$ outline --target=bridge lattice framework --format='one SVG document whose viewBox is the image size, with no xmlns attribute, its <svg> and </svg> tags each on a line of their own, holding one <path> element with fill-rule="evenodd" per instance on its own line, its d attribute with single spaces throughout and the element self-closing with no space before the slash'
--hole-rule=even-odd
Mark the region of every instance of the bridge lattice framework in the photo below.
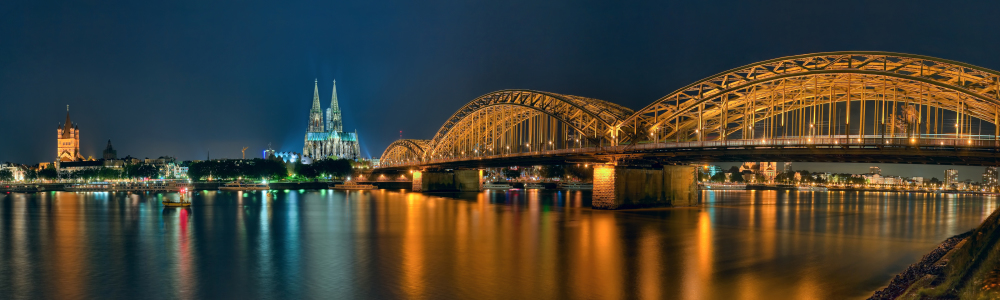
<svg viewBox="0 0 1000 300">
<path fill-rule="evenodd" d="M 669 150 L 694 143 L 707 147 L 734 146 L 790 146 L 845 145 L 880 147 L 885 145 L 995 148 L 1000 129 L 1000 73 L 973 65 L 925 56 L 882 52 L 832 52 L 783 57 L 732 69 L 693 83 L 667 95 L 638 111 L 598 99 L 527 90 L 502 90 L 478 97 L 461 108 L 446 122 L 431 140 L 401 140 L 391 144 L 380 159 L 383 167 L 421 166 L 436 163 L 579 153 L 627 153 Z"/>
</svg>

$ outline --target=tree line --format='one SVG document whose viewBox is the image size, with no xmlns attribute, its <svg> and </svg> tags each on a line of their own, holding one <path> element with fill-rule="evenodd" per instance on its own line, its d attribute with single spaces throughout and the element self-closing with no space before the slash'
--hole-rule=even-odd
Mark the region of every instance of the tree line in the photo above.
<svg viewBox="0 0 1000 300">
<path fill-rule="evenodd" d="M 311 164 L 303 164 L 299 161 L 292 163 L 285 163 L 279 160 L 257 158 L 246 160 L 217 160 L 196 162 L 191 164 L 188 170 L 188 175 L 191 180 L 198 181 L 211 179 L 216 180 L 234 180 L 240 178 L 259 180 L 300 179 L 329 178 L 342 178 L 352 174 L 353 168 L 350 159 L 328 159 L 316 161 Z"/>
</svg>

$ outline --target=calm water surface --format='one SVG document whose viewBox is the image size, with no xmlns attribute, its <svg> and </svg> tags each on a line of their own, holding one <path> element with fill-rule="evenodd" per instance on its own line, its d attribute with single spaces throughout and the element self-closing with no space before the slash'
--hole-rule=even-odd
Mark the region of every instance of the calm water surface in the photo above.
<svg viewBox="0 0 1000 300">
<path fill-rule="evenodd" d="M 372 191 L 277 191 L 272 193 L 197 192 L 191 209 L 162 208 L 158 199 L 177 194 L 70 193 L 0 194 L 0 292 L 3 298 L 23 299 L 132 298 L 155 299 L 200 298 L 298 298 L 519 299 L 569 298 L 604 299 L 638 298 L 657 299 L 831 299 L 864 298 L 946 238 L 977 226 L 998 204 L 994 197 L 903 193 L 732 191 L 704 192 L 702 207 L 614 211 L 591 210 L 589 192 L 521 191 L 429 195 L 402 191 Z"/>
</svg>

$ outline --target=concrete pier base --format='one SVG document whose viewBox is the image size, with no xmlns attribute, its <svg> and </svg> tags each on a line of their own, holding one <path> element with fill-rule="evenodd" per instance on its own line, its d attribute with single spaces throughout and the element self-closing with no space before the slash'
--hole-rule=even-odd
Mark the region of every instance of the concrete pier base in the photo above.
<svg viewBox="0 0 1000 300">
<path fill-rule="evenodd" d="M 699 195 L 697 187 L 697 169 L 692 166 L 665 166 L 661 169 L 638 168 L 604 165 L 596 165 L 594 169 L 594 186 L 592 207 L 596 209 L 616 209 L 650 207 L 667 206 L 691 206 L 699 204 Z"/>
<path fill-rule="evenodd" d="M 482 190 L 482 170 L 454 170 L 452 171 L 417 171 L 413 172 L 412 187 L 412 191 L 419 192 L 439 192 L 450 191 L 473 192 Z"/>
</svg>

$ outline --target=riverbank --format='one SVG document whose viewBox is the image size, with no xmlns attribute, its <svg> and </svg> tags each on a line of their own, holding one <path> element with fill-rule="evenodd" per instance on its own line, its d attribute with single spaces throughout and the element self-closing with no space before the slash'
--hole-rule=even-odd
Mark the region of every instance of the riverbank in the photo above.
<svg viewBox="0 0 1000 300">
<path fill-rule="evenodd" d="M 918 262 L 894 278 L 887 287 L 876 292 L 870 299 L 1000 299 L 1000 236 L 1000 210 L 995 210 L 978 227 L 967 233 L 950 238 Z"/>
<path fill-rule="evenodd" d="M 920 261 L 911 265 L 905 270 L 893 278 L 887 286 L 882 289 L 875 292 L 868 300 L 888 300 L 895 299 L 906 292 L 909 288 L 922 279 L 940 274 L 942 269 L 947 263 L 948 255 L 968 237 L 974 231 L 970 231 L 965 233 L 948 238 L 929 253 L 922 257 Z"/>
</svg>

